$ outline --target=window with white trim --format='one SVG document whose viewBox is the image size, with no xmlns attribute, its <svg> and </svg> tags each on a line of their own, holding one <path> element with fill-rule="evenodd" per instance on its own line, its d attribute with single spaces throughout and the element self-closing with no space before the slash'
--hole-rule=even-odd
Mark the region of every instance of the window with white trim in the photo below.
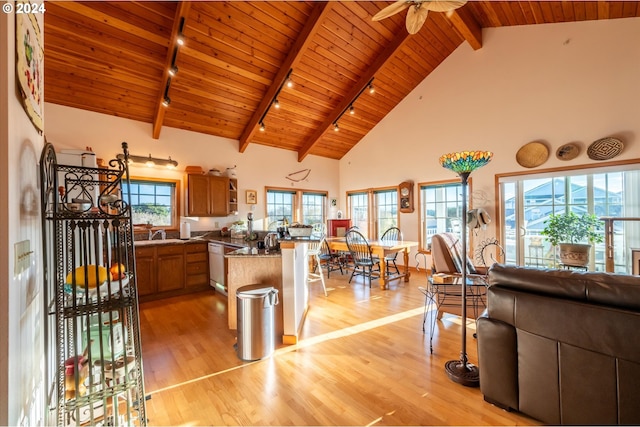
<svg viewBox="0 0 640 427">
<path fill-rule="evenodd" d="M 347 192 L 347 202 L 352 226 L 356 226 L 361 233 L 366 237 L 370 239 L 379 239 L 384 232 L 389 228 L 399 226 L 398 210 L 398 192 L 396 187 L 392 188 L 381 188 Z"/>
<path fill-rule="evenodd" d="M 449 181 L 433 183 L 423 183 L 419 184 L 419 200 L 421 216 L 420 221 L 420 233 L 421 249 L 430 250 L 432 236 L 439 233 L 450 232 L 460 235 L 461 229 L 462 207 L 462 187 L 460 179 L 455 181 Z"/>
<path fill-rule="evenodd" d="M 640 217 L 640 172 L 637 165 L 624 167 L 618 166 L 570 171 L 554 172 L 533 175 L 505 176 L 499 178 L 501 209 L 501 225 L 503 245 L 507 263 L 544 268 L 555 268 L 559 266 L 557 250 L 539 233 L 545 226 L 544 222 L 551 213 L 562 213 L 572 211 L 578 214 L 593 213 L 599 217 Z M 615 272 L 631 273 L 630 251 L 631 247 L 640 247 L 640 221 L 614 221 L 613 239 Z M 590 270 L 605 271 L 605 244 L 601 243 L 593 246 L 590 258 Z"/>
<path fill-rule="evenodd" d="M 290 190 L 275 188 L 266 188 L 266 213 L 270 224 L 281 222 L 285 217 L 290 224 L 296 222 L 304 224 L 325 223 L 326 219 L 327 205 L 327 199 L 328 195 L 326 191 L 304 190 Z"/>
</svg>

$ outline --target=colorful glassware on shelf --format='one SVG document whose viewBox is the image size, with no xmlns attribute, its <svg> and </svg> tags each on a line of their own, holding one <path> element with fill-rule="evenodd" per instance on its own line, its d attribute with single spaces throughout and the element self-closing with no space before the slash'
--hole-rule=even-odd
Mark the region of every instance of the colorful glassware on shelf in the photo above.
<svg viewBox="0 0 640 427">
<path fill-rule="evenodd" d="M 457 173 L 469 173 L 487 164 L 493 158 L 493 153 L 489 151 L 461 151 L 463 152 L 450 153 L 442 155 L 439 160 L 440 164 L 445 168 L 449 169 Z"/>
</svg>

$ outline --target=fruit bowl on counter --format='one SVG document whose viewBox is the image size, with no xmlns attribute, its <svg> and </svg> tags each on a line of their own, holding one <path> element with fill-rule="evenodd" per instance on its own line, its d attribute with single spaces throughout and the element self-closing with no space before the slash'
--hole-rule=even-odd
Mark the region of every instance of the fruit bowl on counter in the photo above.
<svg viewBox="0 0 640 427">
<path fill-rule="evenodd" d="M 293 225 L 288 227 L 288 232 L 290 236 L 290 237 L 294 238 L 301 237 L 310 237 L 312 233 L 313 229 L 313 227 L 309 225 L 302 225 L 298 224 L 300 225 Z"/>
</svg>

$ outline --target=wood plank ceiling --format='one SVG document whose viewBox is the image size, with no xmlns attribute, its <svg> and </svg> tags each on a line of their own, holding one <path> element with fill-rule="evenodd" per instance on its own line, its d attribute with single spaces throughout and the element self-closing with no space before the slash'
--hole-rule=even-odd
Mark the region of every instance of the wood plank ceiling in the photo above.
<svg viewBox="0 0 640 427">
<path fill-rule="evenodd" d="M 451 14 L 431 12 L 419 33 L 408 36 L 404 22 L 406 11 L 375 23 L 370 17 L 392 2 L 358 1 L 341 2 L 287 1 L 229 1 L 160 2 L 152 1 L 46 2 L 45 26 L 45 101 L 149 123 L 154 139 L 160 136 L 163 125 L 238 140 L 240 151 L 249 150 L 252 143 L 296 151 L 300 161 L 310 154 L 339 160 L 464 41 L 476 49 L 482 48 L 482 28 L 632 17 L 640 17 L 640 1 L 471 1 Z M 179 72 L 172 78 L 168 71 L 173 63 Z M 171 99 L 168 108 L 161 105 L 166 94 Z M 180 33 L 186 38 L 183 46 L 176 44 Z M 283 85 L 289 74 L 295 86 Z M 271 103 L 277 93 L 278 109 Z M 376 90 L 369 94 L 369 82 Z"/>
</svg>

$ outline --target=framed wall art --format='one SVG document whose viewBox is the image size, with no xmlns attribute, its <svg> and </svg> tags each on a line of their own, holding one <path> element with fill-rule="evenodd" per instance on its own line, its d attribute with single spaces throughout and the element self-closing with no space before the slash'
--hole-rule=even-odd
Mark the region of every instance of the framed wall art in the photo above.
<svg viewBox="0 0 640 427">
<path fill-rule="evenodd" d="M 44 54 L 41 30 L 37 18 L 37 14 L 31 13 L 16 13 L 16 74 L 17 88 L 23 107 L 33 124 L 39 132 L 43 133 L 43 95 L 44 83 L 43 76 Z M 18 9 L 18 3 L 27 4 L 19 0 L 15 5 Z"/>
<path fill-rule="evenodd" d="M 249 204 L 256 204 L 257 202 L 257 192 L 254 190 L 246 190 L 246 203 Z"/>
</svg>

